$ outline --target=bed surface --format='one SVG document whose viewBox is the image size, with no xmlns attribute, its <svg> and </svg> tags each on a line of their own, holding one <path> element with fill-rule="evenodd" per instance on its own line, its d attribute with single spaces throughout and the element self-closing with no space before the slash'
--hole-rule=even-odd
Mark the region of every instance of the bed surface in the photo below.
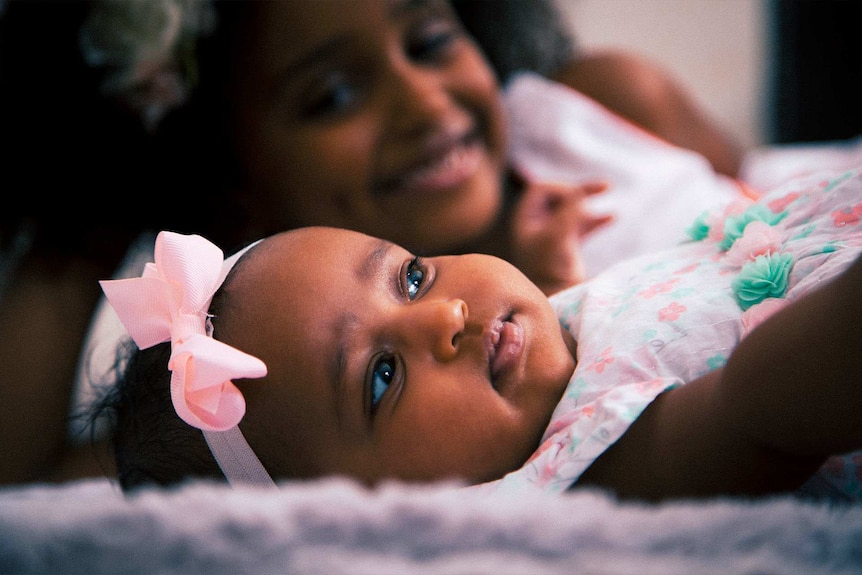
<svg viewBox="0 0 862 575">
<path fill-rule="evenodd" d="M 108 481 L 90 480 L 58 486 L 39 485 L 0 489 L 0 573 L 193 573 L 426 574 L 526 574 L 569 573 L 625 574 L 774 573 L 862 573 L 862 506 L 826 505 L 782 496 L 761 501 L 721 500 L 646 505 L 618 502 L 601 492 L 583 491 L 564 496 L 535 494 L 517 498 L 483 495 L 448 484 L 421 487 L 389 484 L 372 491 L 345 480 L 334 479 L 307 483 L 286 483 L 277 491 L 228 487 L 207 483 L 192 483 L 171 492 L 146 491 L 127 499 Z"/>
</svg>

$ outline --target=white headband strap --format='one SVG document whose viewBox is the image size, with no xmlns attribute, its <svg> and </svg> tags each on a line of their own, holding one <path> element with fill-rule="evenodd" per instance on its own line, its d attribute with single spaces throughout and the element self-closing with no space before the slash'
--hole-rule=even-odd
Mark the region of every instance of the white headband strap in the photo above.
<svg viewBox="0 0 862 575">
<path fill-rule="evenodd" d="M 245 438 L 238 426 L 222 431 L 216 431 L 202 430 L 203 434 L 211 453 L 231 486 L 241 484 L 269 487 L 275 487 L 276 485 Z M 220 276 L 219 285 L 223 282 L 230 270 L 243 255 L 260 241 L 259 240 L 241 249 L 225 259 Z"/>
<path fill-rule="evenodd" d="M 275 487 L 276 485 L 248 443 L 238 426 L 236 426 L 225 431 L 211 431 L 203 430 L 203 435 L 212 454 L 225 477 L 232 486 L 240 484 L 269 487 Z"/>
</svg>

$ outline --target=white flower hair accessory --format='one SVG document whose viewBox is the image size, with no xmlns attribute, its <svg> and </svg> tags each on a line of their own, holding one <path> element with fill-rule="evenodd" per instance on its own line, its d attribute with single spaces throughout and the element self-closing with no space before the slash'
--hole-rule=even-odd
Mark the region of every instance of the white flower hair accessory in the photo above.
<svg viewBox="0 0 862 575">
<path fill-rule="evenodd" d="M 85 62 L 91 66 L 106 69 L 106 75 L 101 86 L 102 94 L 115 97 L 138 114 L 145 128 L 153 132 L 168 111 L 184 104 L 196 82 L 197 68 L 195 49 L 198 37 L 211 33 L 215 26 L 215 12 L 209 0 L 94 0 L 88 17 L 79 33 L 79 43 Z"/>
</svg>

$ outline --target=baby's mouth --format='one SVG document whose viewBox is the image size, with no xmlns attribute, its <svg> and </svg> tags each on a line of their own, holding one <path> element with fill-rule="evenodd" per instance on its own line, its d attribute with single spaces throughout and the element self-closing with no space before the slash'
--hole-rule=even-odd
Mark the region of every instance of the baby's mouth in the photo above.
<svg viewBox="0 0 862 575">
<path fill-rule="evenodd" d="M 489 366 L 492 385 L 499 391 L 508 373 L 512 372 L 519 363 L 524 347 L 524 335 L 523 328 L 511 314 L 505 318 L 495 321 L 486 335 L 486 341 L 489 351 Z"/>
</svg>

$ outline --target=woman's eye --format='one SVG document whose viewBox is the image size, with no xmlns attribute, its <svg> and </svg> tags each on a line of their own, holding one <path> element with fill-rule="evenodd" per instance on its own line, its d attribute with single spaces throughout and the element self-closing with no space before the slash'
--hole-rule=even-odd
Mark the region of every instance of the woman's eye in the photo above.
<svg viewBox="0 0 862 575">
<path fill-rule="evenodd" d="M 312 117 L 329 115 L 342 113 L 351 109 L 355 106 L 360 97 L 360 88 L 349 81 L 345 74 L 335 74 L 325 79 L 320 86 L 311 91 L 304 107 L 304 114 Z"/>
<path fill-rule="evenodd" d="M 408 263 L 405 273 L 405 292 L 409 300 L 413 300 L 419 293 L 425 278 L 425 272 L 423 268 L 421 259 L 417 257 Z"/>
<path fill-rule="evenodd" d="M 425 7 L 426 13 L 419 17 L 411 28 L 406 38 L 405 52 L 412 60 L 420 62 L 432 62 L 445 58 L 449 53 L 449 49 L 460 39 L 464 36 L 464 32 L 456 15 L 452 13 L 446 2 L 429 3 Z"/>
<path fill-rule="evenodd" d="M 390 356 L 383 356 L 376 360 L 373 366 L 371 376 L 371 389 L 370 393 L 371 397 L 371 409 L 372 413 L 375 411 L 384 394 L 387 390 L 394 379 L 396 371 L 396 363 L 394 357 Z"/>
<path fill-rule="evenodd" d="M 428 33 L 409 43 L 407 48 L 407 52 L 411 59 L 418 61 L 423 61 L 430 62 L 445 54 L 447 49 L 458 36 L 453 30 L 445 29 L 438 32 Z"/>
</svg>

